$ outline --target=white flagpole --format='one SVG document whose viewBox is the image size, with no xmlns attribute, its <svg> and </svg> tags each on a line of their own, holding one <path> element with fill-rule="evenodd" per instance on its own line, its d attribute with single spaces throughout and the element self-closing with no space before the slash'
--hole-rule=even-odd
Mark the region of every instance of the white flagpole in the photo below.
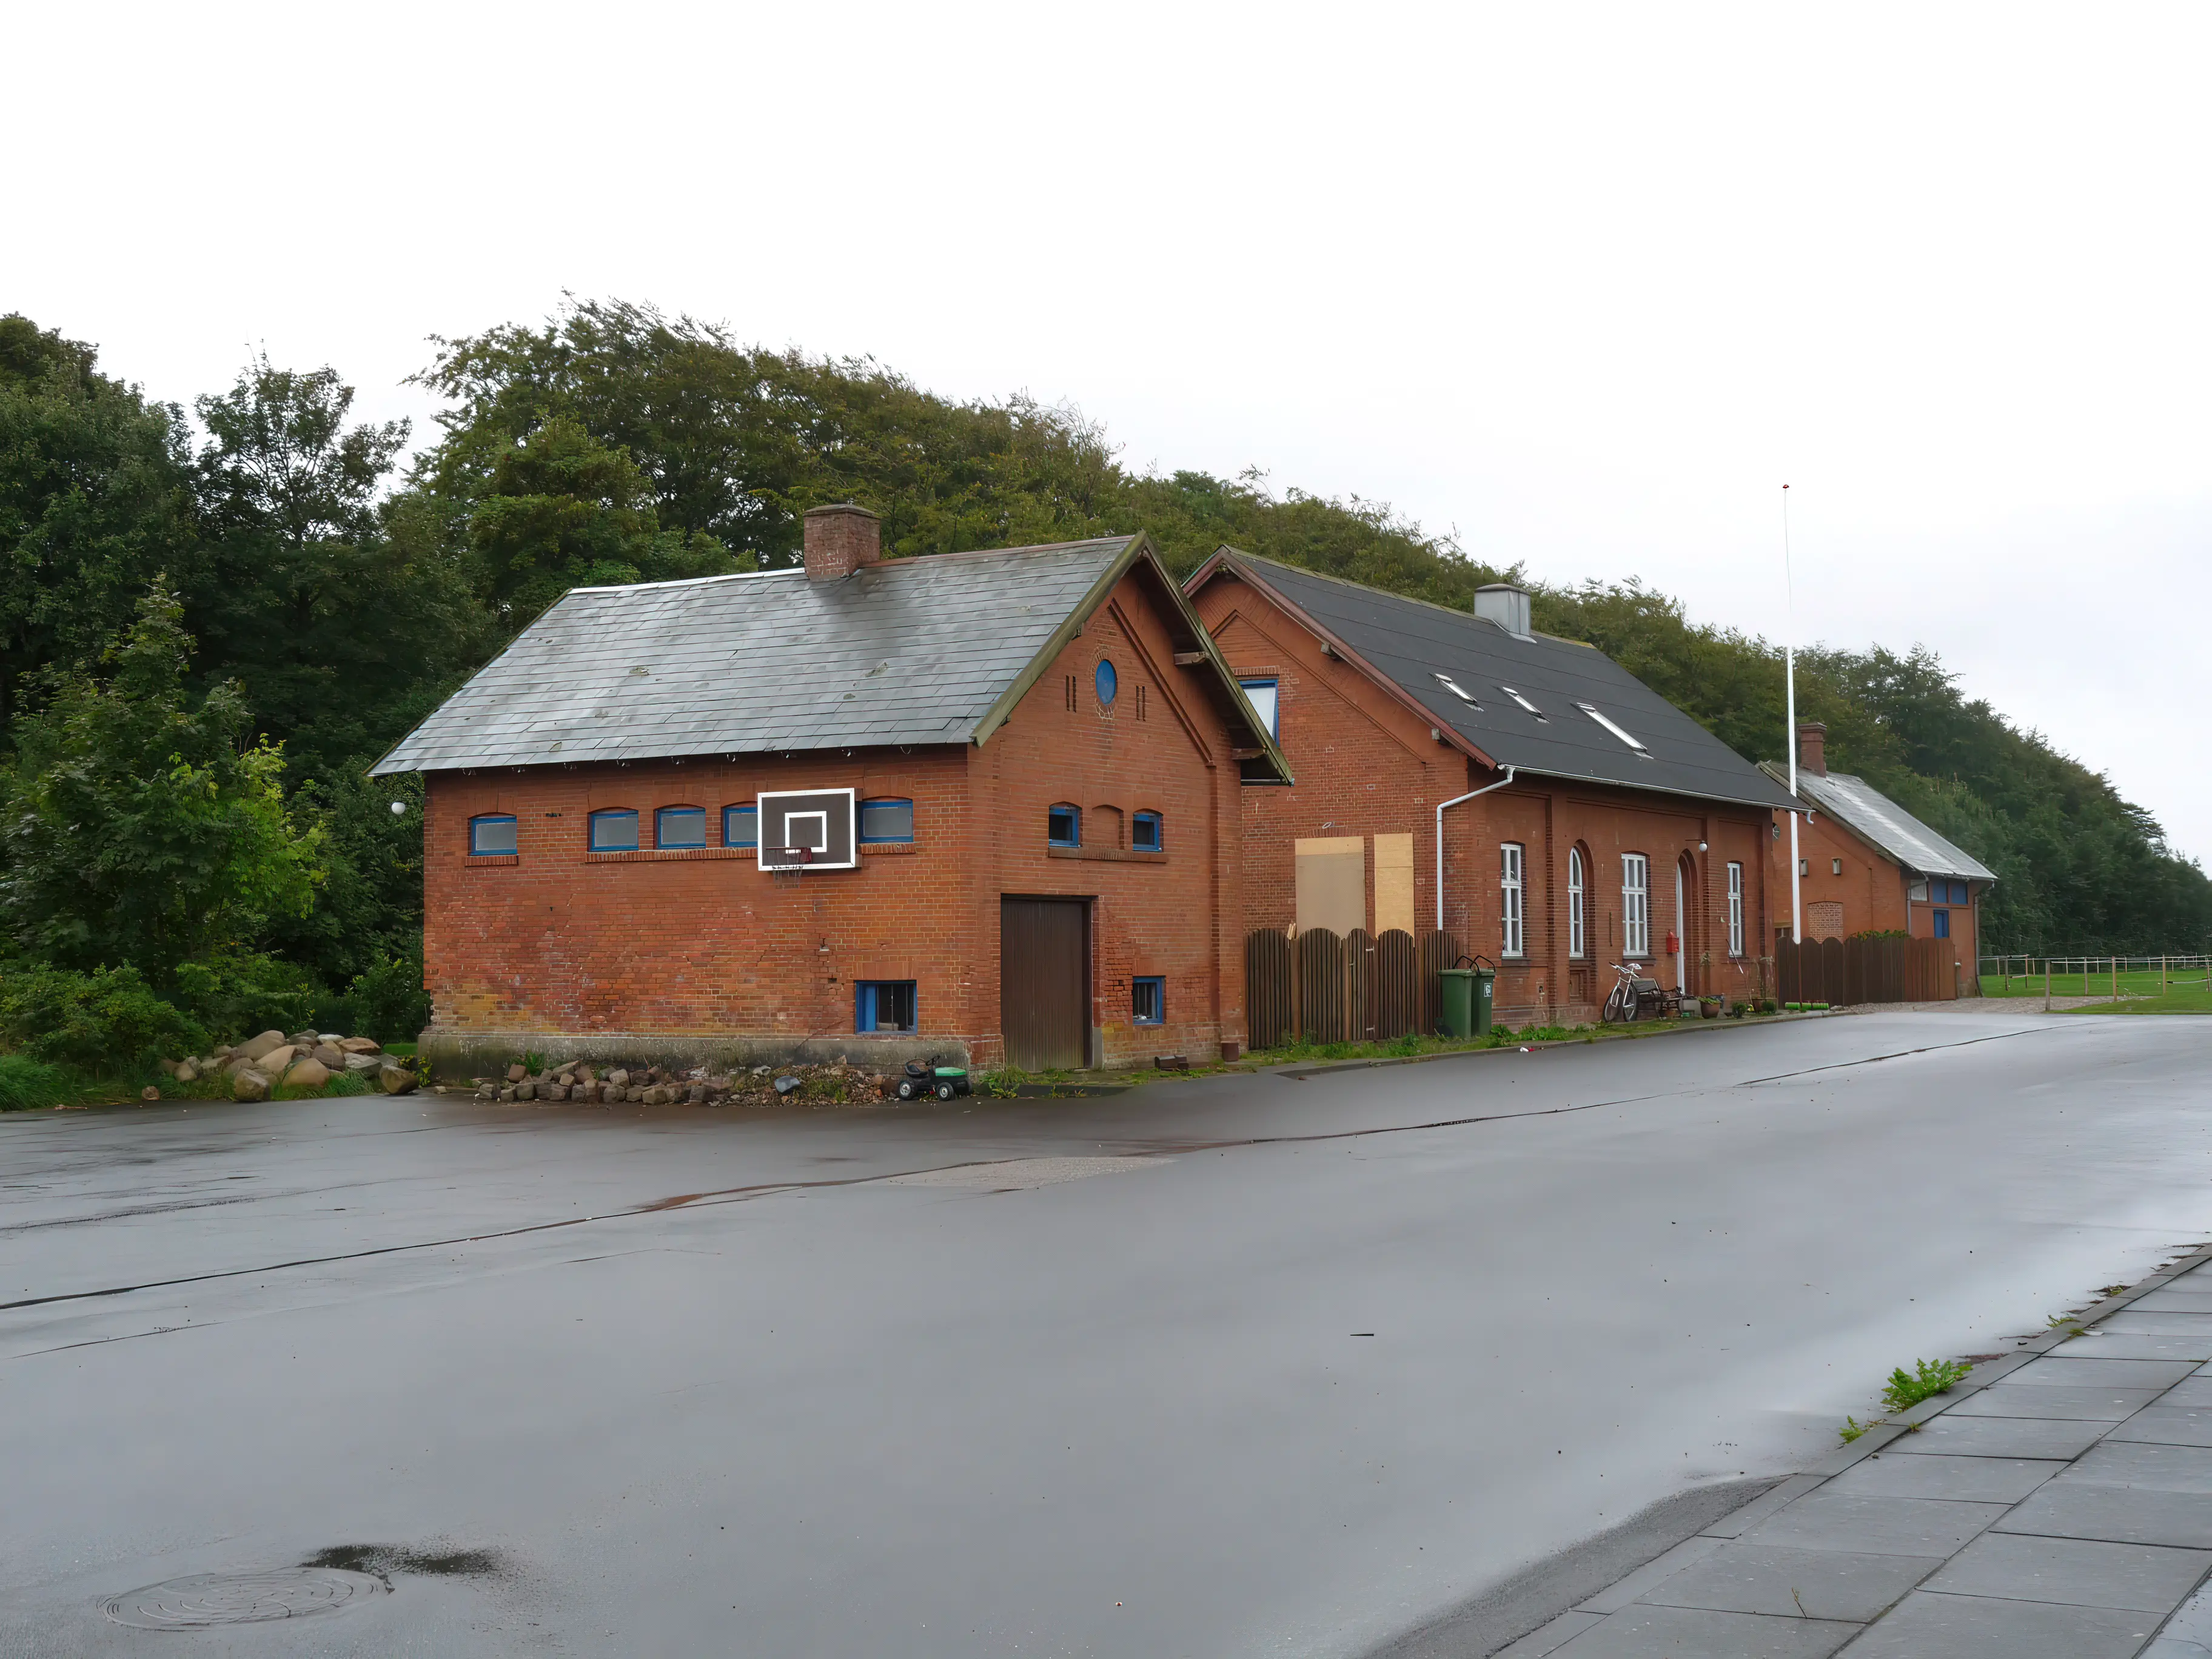
<svg viewBox="0 0 2212 1659">
<path fill-rule="evenodd" d="M 1790 791 L 1794 801 L 1797 794 L 1797 726 L 1795 706 L 1794 669 L 1794 584 L 1790 567 L 1788 505 L 1788 484 L 1782 485 L 1783 534 L 1785 567 L 1785 673 L 1786 723 L 1785 741 Z M 1792 943 L 1802 944 L 1802 861 L 1799 848 L 1799 813 L 1794 810 L 1790 814 L 1790 872 L 1792 908 Z"/>
</svg>

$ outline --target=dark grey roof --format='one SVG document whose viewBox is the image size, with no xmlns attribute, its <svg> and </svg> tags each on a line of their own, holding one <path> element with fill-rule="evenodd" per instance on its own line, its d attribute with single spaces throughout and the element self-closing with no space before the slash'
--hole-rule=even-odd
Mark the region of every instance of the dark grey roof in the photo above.
<svg viewBox="0 0 2212 1659">
<path fill-rule="evenodd" d="M 372 769 L 374 775 L 461 768 L 983 740 L 1029 666 L 1097 602 L 1149 544 L 1140 536 L 887 561 L 835 582 L 811 582 L 801 570 L 569 592 Z M 1244 708 L 1224 667 L 1224 703 Z"/>
<path fill-rule="evenodd" d="M 1784 810 L 1792 804 L 1785 791 L 1693 720 L 1592 647 L 1540 635 L 1522 639 L 1486 619 L 1224 548 L 1216 558 L 1286 602 L 1396 686 L 1433 720 L 1495 763 L 1535 775 L 1591 781 Z M 1649 753 L 1640 754 L 1583 710 L 1586 703 L 1639 741 Z M 1473 707 L 1438 680 L 1446 675 L 1475 699 Z M 1507 690 L 1519 691 L 1538 713 L 1522 708 Z"/>
<path fill-rule="evenodd" d="M 1904 867 L 1916 873 L 1996 882 L 1996 873 L 1857 776 L 1832 772 L 1818 775 L 1800 769 L 1797 779 L 1800 797 L 1814 811 L 1826 811 Z M 1763 763 L 1761 768 L 1779 782 L 1786 778 L 1786 769 L 1775 763 Z"/>
</svg>

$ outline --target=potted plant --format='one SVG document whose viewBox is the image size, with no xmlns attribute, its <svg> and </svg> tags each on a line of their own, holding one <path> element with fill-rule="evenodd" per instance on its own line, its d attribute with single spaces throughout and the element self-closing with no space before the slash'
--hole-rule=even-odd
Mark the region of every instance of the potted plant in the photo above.
<svg viewBox="0 0 2212 1659">
<path fill-rule="evenodd" d="M 1723 999 L 1717 994 L 1705 994 L 1699 996 L 1698 1000 L 1702 1017 L 1708 1019 L 1720 1018 L 1723 1011 Z"/>
</svg>

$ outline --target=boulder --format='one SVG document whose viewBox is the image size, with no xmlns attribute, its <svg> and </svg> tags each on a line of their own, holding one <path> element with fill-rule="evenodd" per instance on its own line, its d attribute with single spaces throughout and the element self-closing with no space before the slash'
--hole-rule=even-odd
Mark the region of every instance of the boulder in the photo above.
<svg viewBox="0 0 2212 1659">
<path fill-rule="evenodd" d="M 596 1084 L 599 1080 L 593 1068 L 587 1065 L 579 1068 L 576 1073 L 577 1079 L 587 1086 Z"/>
<path fill-rule="evenodd" d="M 317 1044 L 312 1052 L 312 1057 L 333 1073 L 343 1070 L 345 1056 L 343 1052 L 326 1040 Z"/>
<path fill-rule="evenodd" d="M 380 1044 L 374 1040 L 356 1036 L 336 1040 L 336 1046 L 347 1054 L 374 1054 L 381 1052 Z"/>
<path fill-rule="evenodd" d="M 258 1060 L 276 1048 L 284 1045 L 287 1040 L 281 1031 L 271 1030 L 264 1032 L 232 1049 L 227 1058 L 234 1058 L 241 1055 L 249 1061 Z"/>
<path fill-rule="evenodd" d="M 179 1064 L 174 1075 L 179 1084 L 188 1084 L 197 1080 L 201 1073 L 198 1061 L 188 1059 Z"/>
<path fill-rule="evenodd" d="M 320 1034 L 309 1028 L 286 1039 L 290 1044 L 303 1050 L 312 1049 L 320 1040 Z"/>
<path fill-rule="evenodd" d="M 500 1087 L 497 1092 L 497 1097 L 501 1102 L 510 1103 L 516 1099 L 515 1085 L 509 1085 Z"/>
<path fill-rule="evenodd" d="M 530 1101 L 536 1098 L 538 1091 L 536 1085 L 526 1079 L 514 1085 L 515 1098 L 519 1101 Z"/>
<path fill-rule="evenodd" d="M 608 1074 L 607 1082 L 619 1089 L 627 1089 L 630 1082 L 630 1074 L 627 1069 L 617 1068 Z"/>
<path fill-rule="evenodd" d="M 687 1091 L 688 1103 L 695 1105 L 706 1103 L 709 1091 L 707 1085 L 703 1082 L 696 1082 L 690 1085 Z"/>
<path fill-rule="evenodd" d="M 627 1103 L 636 1103 L 642 1102 L 646 1091 L 641 1086 L 632 1086 L 623 1091 L 623 1097 Z"/>
<path fill-rule="evenodd" d="M 529 1074 L 526 1067 L 518 1061 L 508 1067 L 506 1074 L 508 1083 L 519 1084 L 526 1080 Z"/>
<path fill-rule="evenodd" d="M 565 1101 L 569 1097 L 570 1089 L 568 1085 L 556 1081 L 545 1086 L 543 1094 L 544 1098 L 553 1101 Z"/>
<path fill-rule="evenodd" d="M 289 1043 L 270 1049 L 253 1062 L 256 1069 L 262 1071 L 273 1079 L 281 1077 L 303 1051 Z"/>
<path fill-rule="evenodd" d="M 163 1074 L 173 1077 L 176 1075 L 179 1069 L 179 1062 L 164 1058 L 158 1061 L 158 1068 Z"/>
<path fill-rule="evenodd" d="M 150 1102 L 161 1100 L 161 1097 L 160 1089 L 155 1085 L 147 1085 L 142 1091 L 141 1097 L 142 1101 Z"/>
<path fill-rule="evenodd" d="M 380 1070 L 386 1062 L 382 1056 L 374 1054 L 348 1054 L 343 1056 L 343 1068 L 348 1075 L 361 1075 L 373 1073 Z"/>
<path fill-rule="evenodd" d="M 283 1082 L 289 1086 L 319 1090 L 330 1081 L 331 1073 L 323 1063 L 310 1055 L 295 1062 L 283 1076 Z"/>
<path fill-rule="evenodd" d="M 233 1076 L 232 1085 L 233 1098 L 240 1101 L 260 1101 L 267 1097 L 270 1083 L 266 1076 L 249 1066 L 236 1072 Z"/>
<path fill-rule="evenodd" d="M 417 1081 L 412 1071 L 393 1061 L 388 1061 L 378 1071 L 376 1081 L 380 1089 L 388 1095 L 401 1095 L 414 1091 Z"/>
<path fill-rule="evenodd" d="M 476 1097 L 484 1100 L 495 1100 L 498 1098 L 500 1091 L 498 1085 L 488 1082 L 480 1085 L 476 1091 Z"/>
</svg>

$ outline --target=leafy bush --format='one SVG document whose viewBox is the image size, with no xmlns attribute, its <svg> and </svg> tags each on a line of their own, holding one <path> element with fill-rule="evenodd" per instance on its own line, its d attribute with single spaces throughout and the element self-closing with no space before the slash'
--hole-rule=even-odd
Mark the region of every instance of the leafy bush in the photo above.
<svg viewBox="0 0 2212 1659">
<path fill-rule="evenodd" d="M 410 952 L 380 958 L 370 969 L 355 977 L 346 994 L 319 1003 L 318 1025 L 377 1038 L 388 1047 L 395 1041 L 410 1041 L 430 1022 L 429 998 L 422 988 L 423 967 L 419 940 Z"/>
<path fill-rule="evenodd" d="M 0 1111 L 41 1109 L 62 1103 L 76 1092 L 72 1079 L 64 1070 L 15 1054 L 0 1055 Z"/>
<path fill-rule="evenodd" d="M 1900 1368 L 1893 1371 L 1881 1395 L 1886 1410 L 1899 1413 L 1930 1397 L 1948 1392 L 1956 1383 L 1966 1378 L 1972 1367 L 1961 1362 L 1919 1360 L 1911 1374 Z"/>
<path fill-rule="evenodd" d="M 216 1034 L 230 1041 L 270 1027 L 295 1031 L 306 1023 L 316 998 L 316 988 L 307 970 L 261 953 L 234 952 L 209 959 L 179 963 L 174 971 L 173 1000 Z"/>
<path fill-rule="evenodd" d="M 205 1027 L 158 995 L 136 969 L 128 967 L 82 972 L 35 967 L 0 975 L 0 1042 L 37 1063 L 72 1065 L 102 1074 L 149 1066 L 160 1058 L 203 1050 L 210 1041 Z"/>
</svg>

